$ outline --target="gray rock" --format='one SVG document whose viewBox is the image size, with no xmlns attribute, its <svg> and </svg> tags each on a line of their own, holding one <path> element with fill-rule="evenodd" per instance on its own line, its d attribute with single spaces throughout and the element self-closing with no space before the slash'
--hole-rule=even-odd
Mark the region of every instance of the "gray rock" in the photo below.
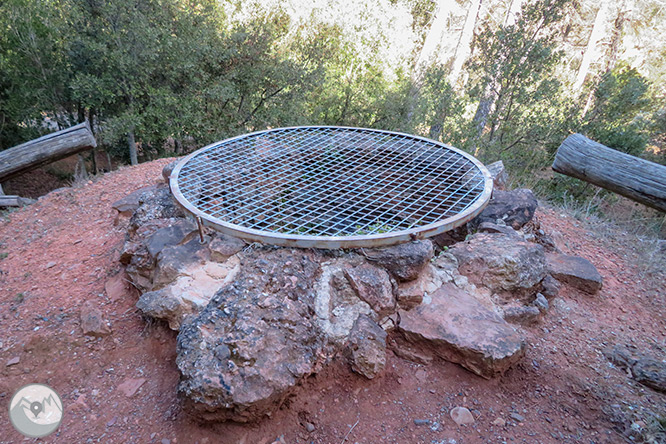
<svg viewBox="0 0 666 444">
<path fill-rule="evenodd" d="M 503 162 L 501 160 L 490 164 L 487 167 L 493 179 L 494 185 L 494 190 L 505 190 L 508 182 L 508 175 L 505 169 Z"/>
<path fill-rule="evenodd" d="M 533 218 L 536 209 L 538 205 L 537 201 L 531 190 L 527 189 L 519 189 L 510 191 L 495 190 L 491 199 L 486 207 L 469 225 L 476 226 L 484 222 L 497 223 L 498 220 L 503 221 L 506 225 L 518 230 Z"/>
<path fill-rule="evenodd" d="M 100 337 L 110 335 L 112 331 L 107 321 L 105 320 L 101 311 L 93 302 L 87 301 L 82 305 L 80 312 L 80 323 L 82 331 L 84 335 Z"/>
<path fill-rule="evenodd" d="M 646 386 L 660 392 L 666 393 L 666 363 L 664 359 L 660 360 L 641 352 L 633 346 L 616 345 L 615 347 L 605 349 L 603 353 L 613 364 L 626 371 L 637 381 Z"/>
<path fill-rule="evenodd" d="M 522 238 L 518 232 L 512 228 L 508 226 L 504 225 L 499 225 L 495 223 L 489 222 L 483 222 L 478 226 L 477 231 L 483 233 L 501 233 L 512 236 L 515 236 L 519 238 Z"/>
<path fill-rule="evenodd" d="M 170 176 L 173 170 L 176 166 L 178 164 L 179 160 L 175 160 L 166 165 L 162 170 L 162 176 L 166 183 L 168 184 L 170 179 Z"/>
<path fill-rule="evenodd" d="M 521 415 L 515 412 L 510 413 L 510 417 L 518 422 L 524 422 L 525 420 L 525 418 Z"/>
<path fill-rule="evenodd" d="M 154 191 L 158 188 L 157 185 L 151 185 L 137 190 L 122 198 L 112 204 L 112 208 L 118 212 L 121 216 L 131 217 L 135 210 L 139 207 L 140 203 L 139 201 L 141 197 L 144 193 Z"/>
<path fill-rule="evenodd" d="M 455 407 L 450 411 L 450 415 L 453 421 L 458 425 L 467 425 L 471 424 L 475 422 L 475 420 L 470 410 L 464 407 Z"/>
<path fill-rule="evenodd" d="M 424 303 L 410 311 L 400 311 L 400 322 L 397 331 L 408 344 L 419 346 L 420 350 L 461 365 L 471 371 L 485 378 L 489 378 L 503 373 L 523 357 L 526 347 L 525 339 L 512 327 L 494 312 L 483 306 L 478 300 L 451 284 L 445 284 L 431 296 L 430 304 Z"/>
<path fill-rule="evenodd" d="M 163 248 L 157 257 L 157 264 L 154 271 L 153 284 L 153 288 L 160 288 L 174 281 L 180 276 L 184 275 L 193 265 L 197 264 L 201 265 L 210 260 L 210 252 L 205 244 L 201 243 L 197 236 L 184 244 L 180 245 L 170 245 Z"/>
<path fill-rule="evenodd" d="M 246 245 L 244 241 L 238 238 L 221 233 L 216 233 L 208 246 L 211 252 L 211 260 L 218 262 L 223 262 L 229 257 L 241 251 Z"/>
<path fill-rule="evenodd" d="M 503 318 L 508 322 L 523 325 L 531 325 L 538 321 L 541 313 L 537 307 L 533 306 L 513 306 L 509 307 L 505 307 Z"/>
<path fill-rule="evenodd" d="M 459 272 L 475 284 L 484 286 L 496 292 L 506 292 L 534 294 L 533 289 L 542 281 L 546 274 L 546 267 L 543 247 L 537 244 L 531 243 L 503 233 L 490 234 L 486 233 L 477 233 L 468 240 L 462 243 L 456 244 L 450 251 L 459 261 Z"/>
<path fill-rule="evenodd" d="M 367 259 L 387 270 L 399 283 L 416 279 L 419 274 L 432 258 L 434 253 L 432 241 L 427 240 L 410 242 L 394 246 L 382 248 L 364 250 Z"/>
<path fill-rule="evenodd" d="M 395 312 L 396 307 L 396 303 L 389 274 L 383 269 L 367 264 L 363 264 L 356 266 L 348 266 L 344 271 L 346 277 L 360 299 L 364 301 L 370 306 L 380 319 Z"/>
<path fill-rule="evenodd" d="M 559 291 L 560 284 L 549 274 L 541 281 L 542 287 L 542 294 L 548 299 L 553 299 L 558 295 Z"/>
<path fill-rule="evenodd" d="M 184 400 L 184 409 L 200 419 L 216 421 L 232 420 L 240 422 L 252 421 L 274 412 L 303 378 L 315 372 L 324 358 L 325 340 L 315 321 L 314 310 L 315 279 L 320 270 L 313 251 L 278 249 L 253 251 L 244 258 L 238 276 L 232 283 L 216 294 L 200 315 L 181 326 L 177 344 L 177 364 L 181 374 L 179 391 Z"/>
<path fill-rule="evenodd" d="M 548 271 L 554 278 L 561 282 L 572 286 L 580 290 L 589 294 L 596 294 L 601 290 L 603 281 L 601 275 L 591 262 L 584 258 L 580 257 L 554 253 L 548 253 L 546 256 Z"/>
<path fill-rule="evenodd" d="M 171 225 L 157 230 L 144 241 L 149 254 L 155 259 L 165 246 L 177 245 L 189 235 L 197 231 L 197 225 L 186 219 L 178 220 Z"/>
<path fill-rule="evenodd" d="M 365 315 L 360 315 L 356 321 L 349 337 L 349 351 L 351 367 L 353 371 L 362 375 L 369 379 L 373 379 L 384 370 L 386 363 L 386 342 L 387 334 L 380 326 L 369 317 Z"/>
<path fill-rule="evenodd" d="M 548 301 L 545 296 L 541 293 L 537 293 L 535 300 L 533 302 L 533 306 L 535 307 L 543 314 L 547 312 L 549 308 L 549 304 Z"/>
<path fill-rule="evenodd" d="M 139 205 L 132 216 L 129 223 L 128 232 L 131 235 L 135 234 L 137 230 L 151 220 L 160 219 L 184 218 L 185 214 L 180 207 L 177 206 L 168 186 L 159 186 L 144 192 L 138 197 Z"/>
</svg>

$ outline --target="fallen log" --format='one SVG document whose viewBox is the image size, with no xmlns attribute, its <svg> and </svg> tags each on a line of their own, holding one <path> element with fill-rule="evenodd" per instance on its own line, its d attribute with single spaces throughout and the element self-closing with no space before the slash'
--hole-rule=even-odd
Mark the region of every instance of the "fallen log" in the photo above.
<svg viewBox="0 0 666 444">
<path fill-rule="evenodd" d="M 25 198 L 20 197 L 15 195 L 0 195 L 0 208 L 9 207 L 21 207 L 29 205 L 35 202 L 33 199 Z"/>
<path fill-rule="evenodd" d="M 558 149 L 552 168 L 556 172 L 577 178 L 615 192 L 636 201 L 666 213 L 666 167 L 610 148 L 591 140 L 580 134 L 573 134 L 566 138 Z"/>
<path fill-rule="evenodd" d="M 56 132 L 52 133 L 0 152 L 0 182 L 4 181 L 27 171 L 95 147 L 96 142 L 87 122 Z"/>
</svg>

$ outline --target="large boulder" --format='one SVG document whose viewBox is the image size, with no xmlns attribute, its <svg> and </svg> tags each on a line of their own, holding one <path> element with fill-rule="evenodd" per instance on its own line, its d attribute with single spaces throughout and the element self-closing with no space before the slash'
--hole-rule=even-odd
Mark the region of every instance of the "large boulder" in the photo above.
<svg viewBox="0 0 666 444">
<path fill-rule="evenodd" d="M 493 195 L 485 209 L 469 224 L 473 227 L 476 227 L 483 222 L 487 222 L 504 224 L 518 230 L 533 218 L 536 209 L 538 205 L 537 201 L 531 190 L 527 189 L 518 189 L 510 191 L 494 190 Z"/>
<path fill-rule="evenodd" d="M 315 321 L 314 286 L 320 268 L 311 251 L 279 249 L 268 251 L 262 250 L 249 253 L 242 261 L 241 269 L 233 282 L 216 294 L 200 315 L 182 326 L 177 341 L 177 364 L 181 374 L 179 392 L 184 399 L 184 409 L 201 419 L 218 421 L 231 420 L 242 422 L 252 421 L 272 412 L 279 406 L 303 378 L 315 372 L 323 359 L 325 340 Z"/>
<path fill-rule="evenodd" d="M 546 264 L 543 246 L 526 241 L 515 235 L 500 233 L 477 233 L 466 241 L 455 245 L 450 251 L 457 259 L 459 263 L 459 272 L 469 278 L 474 284 L 484 286 L 498 293 L 507 292 L 520 296 L 521 293 L 537 293 L 533 291 L 546 275 Z"/>
<path fill-rule="evenodd" d="M 400 282 L 410 281 L 416 279 L 420 273 L 433 256 L 434 252 L 432 242 L 428 240 L 421 240 L 388 247 L 373 249 L 365 249 L 364 253 L 367 259 L 387 270 L 394 278 Z"/>
<path fill-rule="evenodd" d="M 572 286 L 580 290 L 589 294 L 596 294 L 601 290 L 603 282 L 602 277 L 594 265 L 586 259 L 581 257 L 555 253 L 550 253 L 546 255 L 548 271 L 554 278 L 561 282 Z"/>
<path fill-rule="evenodd" d="M 400 338 L 398 347 L 405 346 L 409 349 L 409 353 L 414 353 L 415 348 L 421 355 L 429 353 L 462 366 L 482 377 L 489 378 L 502 374 L 523 357 L 526 347 L 525 339 L 511 326 L 498 315 L 481 304 L 478 300 L 452 284 L 445 284 L 420 305 L 410 311 L 400 311 L 400 323 L 398 327 Z"/>
</svg>

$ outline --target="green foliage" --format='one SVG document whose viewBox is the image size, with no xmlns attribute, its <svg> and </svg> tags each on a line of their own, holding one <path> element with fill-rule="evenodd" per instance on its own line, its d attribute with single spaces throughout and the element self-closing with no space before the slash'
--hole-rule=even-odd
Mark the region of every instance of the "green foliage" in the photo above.
<svg viewBox="0 0 666 444">
<path fill-rule="evenodd" d="M 649 123 L 646 117 L 641 114 L 650 106 L 650 100 L 647 94 L 649 86 L 648 81 L 633 68 L 624 65 L 604 74 L 594 92 L 594 105 L 584 117 L 580 130 L 587 136 L 605 145 L 633 155 L 639 155 L 644 151 L 649 139 L 648 129 Z"/>
</svg>

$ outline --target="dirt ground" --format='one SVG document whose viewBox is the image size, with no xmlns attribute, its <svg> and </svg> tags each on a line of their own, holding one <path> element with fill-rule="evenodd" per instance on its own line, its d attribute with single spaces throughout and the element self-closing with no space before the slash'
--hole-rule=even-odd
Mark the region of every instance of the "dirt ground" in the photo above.
<svg viewBox="0 0 666 444">
<path fill-rule="evenodd" d="M 632 344 L 655 356 L 666 357 L 666 277 L 663 254 L 645 257 L 646 246 L 616 231 L 592 232 L 584 223 L 553 209 L 540 209 L 537 214 L 545 231 L 552 233 L 563 252 L 584 256 L 594 263 L 604 277 L 604 288 L 598 296 L 589 296 L 564 287 L 541 323 L 524 329 L 530 345 L 523 361 L 501 378 L 486 381 L 454 364 L 440 361 L 425 367 L 389 354 L 386 373 L 371 382 L 351 373 L 343 362 L 336 362 L 323 372 L 308 379 L 277 413 L 257 424 L 199 424 L 182 411 L 177 397 L 176 336 L 165 324 L 145 321 L 134 307 L 137 295 L 129 289 L 110 299 L 104 284 L 121 270 L 118 260 L 125 234 L 125 224 L 115 225 L 111 204 L 132 191 L 159 180 L 161 168 L 170 160 L 165 159 L 131 168 L 122 168 L 74 188 L 60 189 L 45 196 L 32 205 L 0 217 L 0 443 L 31 441 L 54 443 L 273 443 L 419 443 L 434 444 L 513 443 L 615 443 L 660 440 L 658 419 L 666 417 L 666 396 L 640 385 L 609 363 L 600 350 L 617 343 Z M 28 383 L 45 383 L 62 395 L 65 416 L 58 432 L 42 440 L 24 438 L 8 423 L 8 404 L 15 390 Z M 88 299 L 100 306 L 114 333 L 99 340 L 81 335 L 78 309 Z M 448 413 L 455 406 L 469 407 L 477 421 L 469 427 L 458 427 Z M 118 387 L 129 379 L 146 379 L 136 393 L 129 397 Z M 306 422 L 315 425 L 312 432 L 306 431 Z"/>
</svg>

